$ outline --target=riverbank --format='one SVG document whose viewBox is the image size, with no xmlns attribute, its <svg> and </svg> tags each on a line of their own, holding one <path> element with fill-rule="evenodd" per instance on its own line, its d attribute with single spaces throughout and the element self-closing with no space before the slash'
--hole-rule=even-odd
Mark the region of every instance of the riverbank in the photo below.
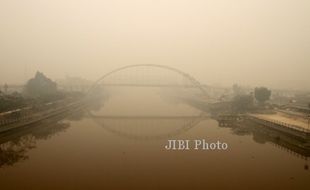
<svg viewBox="0 0 310 190">
<path fill-rule="evenodd" d="M 64 100 L 53 102 L 46 103 L 42 105 L 38 106 L 26 107 L 15 110 L 10 111 L 8 112 L 0 113 L 0 133 L 2 133 L 23 127 L 32 124 L 36 123 L 45 119 L 59 115 L 69 111 L 73 111 L 81 108 L 85 103 L 85 101 L 81 99 L 81 100 L 64 99 Z"/>
</svg>

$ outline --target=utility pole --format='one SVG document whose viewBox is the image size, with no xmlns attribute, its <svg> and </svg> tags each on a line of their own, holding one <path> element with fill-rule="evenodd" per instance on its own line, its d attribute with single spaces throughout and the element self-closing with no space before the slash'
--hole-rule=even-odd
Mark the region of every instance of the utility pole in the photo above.
<svg viewBox="0 0 310 190">
<path fill-rule="evenodd" d="M 310 103 L 308 103 L 308 130 L 310 130 L 309 125 L 310 127 Z"/>
</svg>

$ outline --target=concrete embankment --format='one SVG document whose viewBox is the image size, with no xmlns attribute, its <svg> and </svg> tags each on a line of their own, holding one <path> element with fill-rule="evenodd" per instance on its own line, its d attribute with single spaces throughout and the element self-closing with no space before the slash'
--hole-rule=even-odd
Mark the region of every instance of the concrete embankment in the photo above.
<svg viewBox="0 0 310 190">
<path fill-rule="evenodd" d="M 305 139 L 309 139 L 310 135 L 310 131 L 307 123 L 297 118 L 293 119 L 293 118 L 286 117 L 282 115 L 278 114 L 247 114 L 247 119 L 251 121 L 262 125 L 282 132 L 288 134 L 293 135 L 297 137 Z"/>
<path fill-rule="evenodd" d="M 219 126 L 224 126 L 234 124 L 237 122 L 243 121 L 247 121 L 249 123 L 254 123 L 259 125 L 255 125 L 255 127 L 259 127 L 260 126 L 265 127 L 284 133 L 284 134 L 293 136 L 300 139 L 309 140 L 310 138 L 310 131 L 309 126 L 306 120 L 302 119 L 303 118 L 289 117 L 278 113 L 276 114 L 244 114 L 240 115 L 230 114 L 226 114 L 218 115 L 215 119 L 219 121 Z"/>
<path fill-rule="evenodd" d="M 260 117 L 257 117 L 261 114 L 255 115 L 251 115 L 242 114 L 244 115 L 232 114 L 221 114 L 214 118 L 218 121 L 220 127 L 231 128 L 233 133 L 239 135 L 252 135 L 254 140 L 259 143 L 263 143 L 270 142 L 274 144 L 278 147 L 287 151 L 299 157 L 307 158 L 310 154 L 310 135 L 304 130 L 300 130 L 295 126 L 290 126 L 289 124 L 278 121 L 272 121 L 274 120 L 267 121 L 266 118 Z M 267 117 L 272 117 L 273 114 L 271 114 Z"/>
<path fill-rule="evenodd" d="M 16 129 L 30 125 L 41 121 L 64 113 L 77 110 L 82 108 L 85 103 L 84 101 L 76 101 L 72 102 L 64 102 L 60 105 L 52 107 L 46 108 L 45 110 L 35 111 L 28 111 L 32 109 L 23 109 L 15 110 L 10 113 L 7 114 L 0 119 L 0 133 L 2 133 Z"/>
</svg>

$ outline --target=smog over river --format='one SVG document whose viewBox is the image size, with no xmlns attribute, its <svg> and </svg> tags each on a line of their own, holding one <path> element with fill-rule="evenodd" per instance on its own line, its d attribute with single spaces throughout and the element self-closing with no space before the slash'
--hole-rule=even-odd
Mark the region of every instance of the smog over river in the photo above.
<svg viewBox="0 0 310 190">
<path fill-rule="evenodd" d="M 117 0 L 113 1 L 81 0 L 28 1 L 0 0 L 0 189 L 7 190 L 50 190 L 119 189 L 280 189 L 305 190 L 310 188 L 309 160 L 310 156 L 310 11 L 310 2 L 306 0 L 292 1 L 275 0 L 271 2 L 258 0 L 249 1 L 171 0 Z"/>
</svg>

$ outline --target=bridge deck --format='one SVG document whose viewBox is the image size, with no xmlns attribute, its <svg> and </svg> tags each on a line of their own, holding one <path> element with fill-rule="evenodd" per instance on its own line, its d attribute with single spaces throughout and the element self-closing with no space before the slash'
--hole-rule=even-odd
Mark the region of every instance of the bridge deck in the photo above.
<svg viewBox="0 0 310 190">
<path fill-rule="evenodd" d="M 206 87 L 203 85 L 191 85 L 175 84 L 138 84 L 122 83 L 118 83 L 120 84 L 114 83 L 116 84 L 112 83 L 103 83 L 99 85 L 105 87 L 114 87 L 112 86 L 117 87 L 168 87 L 185 88 L 189 88 Z"/>
<path fill-rule="evenodd" d="M 209 116 L 207 115 L 189 116 L 163 116 L 157 115 L 159 116 L 154 115 L 146 116 L 136 116 L 120 115 L 121 116 L 105 115 L 99 116 L 95 115 L 91 115 L 91 117 L 97 118 L 108 119 L 188 119 L 205 118 L 209 118 Z"/>
</svg>

